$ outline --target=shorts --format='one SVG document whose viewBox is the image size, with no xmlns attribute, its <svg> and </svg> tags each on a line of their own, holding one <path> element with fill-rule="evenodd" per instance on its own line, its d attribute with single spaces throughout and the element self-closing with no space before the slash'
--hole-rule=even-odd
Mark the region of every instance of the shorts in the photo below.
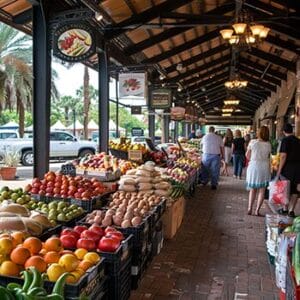
<svg viewBox="0 0 300 300">
<path fill-rule="evenodd" d="M 300 183 L 300 167 L 299 163 L 295 163 L 289 162 L 285 164 L 281 173 L 282 175 L 290 181 L 290 194 L 300 194 L 300 191 L 298 190 L 298 186 Z"/>
</svg>

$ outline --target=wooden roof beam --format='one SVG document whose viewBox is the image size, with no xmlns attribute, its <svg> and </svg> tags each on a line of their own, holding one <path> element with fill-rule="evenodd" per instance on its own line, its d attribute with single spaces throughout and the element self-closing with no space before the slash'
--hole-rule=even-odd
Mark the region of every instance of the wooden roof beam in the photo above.
<svg viewBox="0 0 300 300">
<path fill-rule="evenodd" d="M 292 52 L 298 55 L 300 55 L 299 46 L 289 41 L 287 41 L 283 40 L 278 37 L 275 37 L 271 35 L 268 35 L 264 42 L 266 42 L 284 50 L 287 50 Z"/>
<path fill-rule="evenodd" d="M 241 73 L 243 78 L 244 79 L 248 80 L 248 82 L 254 83 L 258 86 L 264 87 L 266 89 L 272 92 L 276 92 L 277 88 L 276 85 L 270 84 L 263 81 L 250 76 L 246 73 L 242 71 Z"/>
<path fill-rule="evenodd" d="M 239 59 L 239 64 L 241 64 L 252 68 L 252 67 L 263 72 L 265 72 L 266 68 L 266 66 L 261 64 L 258 62 L 254 62 L 242 56 L 240 56 Z M 267 71 L 268 74 L 281 80 L 286 80 L 287 76 L 287 75 L 277 70 L 275 70 L 270 67 Z"/>
<path fill-rule="evenodd" d="M 29 9 L 13 17 L 12 18 L 12 22 L 16 23 L 17 24 L 26 24 L 32 21 L 32 8 Z"/>
<path fill-rule="evenodd" d="M 221 45 L 216 47 L 199 54 L 192 57 L 183 61 L 181 61 L 183 68 L 186 68 L 188 66 L 198 62 L 216 54 L 222 53 L 224 51 L 229 50 L 229 49 L 228 45 L 224 44 Z M 168 67 L 165 69 L 166 73 L 170 73 L 176 71 L 176 65 L 171 65 L 173 66 Z"/>
<path fill-rule="evenodd" d="M 207 87 L 204 92 L 201 88 L 200 88 L 196 90 L 191 93 L 190 94 L 191 98 L 196 97 L 205 97 L 207 95 L 209 98 L 209 95 L 214 93 L 222 89 L 224 89 L 224 86 L 225 80 L 221 80 L 221 82 L 219 81 L 214 83 L 214 84 L 207 86 Z"/>
<path fill-rule="evenodd" d="M 203 35 L 178 46 L 170 50 L 164 52 L 160 54 L 144 60 L 140 63 L 158 63 L 163 60 L 167 59 L 177 54 L 192 48 L 208 41 L 217 37 L 219 37 L 219 30 L 217 29 L 212 31 L 211 31 L 206 34 Z"/>
<path fill-rule="evenodd" d="M 123 33 L 124 33 L 129 30 L 128 29 L 124 29 L 121 27 L 127 27 L 136 24 L 140 24 L 151 21 L 160 15 L 160 12 L 167 11 L 172 11 L 193 1 L 194 0 L 167 0 L 138 14 L 136 15 L 132 15 L 131 17 L 112 26 L 112 30 L 107 31 L 104 36 L 105 36 L 105 39 L 110 40 L 118 36 Z M 117 29 L 113 30 L 115 29 L 113 28 L 119 28 Z"/>
<path fill-rule="evenodd" d="M 250 51 L 246 52 L 249 54 L 270 62 L 280 67 L 285 68 L 295 73 L 296 65 L 295 63 L 288 60 L 282 58 L 274 54 L 268 53 L 265 52 L 257 48 L 253 47 L 252 47 Z"/>
<path fill-rule="evenodd" d="M 189 86 L 188 89 L 191 93 L 191 91 L 195 91 L 197 89 L 205 87 L 207 91 L 209 85 L 223 79 L 225 80 L 227 79 L 229 75 L 228 71 L 226 71 L 222 73 L 215 76 L 215 77 L 198 82 L 193 85 Z"/>
<path fill-rule="evenodd" d="M 240 70 L 241 70 L 249 74 L 253 75 L 259 79 L 264 80 L 273 84 L 277 85 L 281 85 L 281 80 L 279 80 L 267 74 L 264 74 L 260 72 L 255 70 L 256 69 L 248 68 L 247 66 L 243 65 L 238 65 L 237 69 Z M 263 78 L 262 76 L 263 74 Z"/>
<path fill-rule="evenodd" d="M 172 37 L 184 32 L 194 27 L 195 26 L 191 26 L 189 27 L 177 27 L 164 30 L 163 32 L 140 42 L 125 49 L 125 53 L 128 55 L 133 55 L 142 51 Z M 219 14 L 221 15 L 229 12 L 234 10 L 235 6 L 235 4 L 231 1 L 229 2 L 224 4 L 212 10 L 207 12 L 205 15 L 209 16 L 212 14 Z M 180 25 L 180 22 L 178 22 L 178 26 Z"/>
</svg>

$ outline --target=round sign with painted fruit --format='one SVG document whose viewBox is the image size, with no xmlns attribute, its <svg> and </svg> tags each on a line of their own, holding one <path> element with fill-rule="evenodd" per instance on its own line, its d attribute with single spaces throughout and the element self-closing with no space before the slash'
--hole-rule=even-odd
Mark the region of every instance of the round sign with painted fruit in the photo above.
<svg viewBox="0 0 300 300">
<path fill-rule="evenodd" d="M 88 58 L 95 53 L 95 41 L 93 32 L 90 27 L 84 24 L 70 24 L 59 27 L 54 34 L 54 45 L 53 49 L 55 55 L 63 60 L 71 62 L 77 62 L 82 61 Z"/>
</svg>

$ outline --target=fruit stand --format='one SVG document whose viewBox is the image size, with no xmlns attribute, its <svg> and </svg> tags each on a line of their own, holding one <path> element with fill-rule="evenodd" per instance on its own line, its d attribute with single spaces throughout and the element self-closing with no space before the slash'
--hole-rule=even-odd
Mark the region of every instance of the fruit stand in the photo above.
<svg viewBox="0 0 300 300">
<path fill-rule="evenodd" d="M 142 150 L 148 161 L 138 162 L 129 161 L 104 153 L 91 155 L 64 165 L 60 173 L 48 172 L 43 179 L 34 178 L 24 190 L 3 187 L 0 194 L 0 247 L 1 253 L 0 276 L 0 293 L 8 299 L 76 299 L 83 297 L 90 299 L 129 299 L 131 289 L 136 289 L 149 263 L 161 250 L 164 238 L 172 238 L 180 226 L 184 215 L 185 195 L 195 184 L 200 163 L 200 156 L 189 150 L 187 157 L 171 156 L 166 162 L 166 154 Z"/>
</svg>

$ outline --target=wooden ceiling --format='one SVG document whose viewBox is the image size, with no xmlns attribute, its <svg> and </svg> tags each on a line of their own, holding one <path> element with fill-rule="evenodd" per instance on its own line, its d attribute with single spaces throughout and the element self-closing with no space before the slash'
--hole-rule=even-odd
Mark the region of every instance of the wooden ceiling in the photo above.
<svg viewBox="0 0 300 300">
<path fill-rule="evenodd" d="M 176 96 L 177 101 L 189 99 L 199 103 L 202 109 L 208 114 L 217 114 L 216 107 L 221 108 L 227 95 L 224 83 L 229 78 L 232 61 L 232 49 L 222 38 L 219 33 L 220 29 L 228 27 L 234 20 L 236 4 L 233 0 L 109 0 L 102 1 L 85 0 L 51 0 L 51 6 L 57 11 L 70 8 L 95 7 L 102 12 L 104 19 L 96 25 L 102 36 L 118 51 L 111 54 L 116 59 L 127 65 L 136 65 L 147 68 L 152 65 L 150 77 L 152 84 L 170 86 L 177 94 L 176 87 L 179 83 L 183 86 L 184 90 Z M 240 99 L 240 114 L 253 115 L 255 111 L 260 105 L 286 78 L 287 71 L 295 72 L 296 62 L 300 53 L 300 1 L 290 0 L 244 0 L 243 7 L 253 16 L 254 20 L 271 28 L 270 32 L 265 41 L 248 49 L 239 52 L 235 61 L 235 68 L 242 78 L 249 81 L 248 87 L 242 90 L 237 90 L 232 93 Z M 39 0 L 0 0 L 0 20 L 1 20 L 29 33 L 31 29 L 31 5 Z M 163 81 L 159 80 L 159 71 L 167 76 Z M 181 71 L 176 68 L 179 63 L 183 65 Z M 96 65 L 97 61 L 93 59 L 92 64 Z"/>
</svg>

